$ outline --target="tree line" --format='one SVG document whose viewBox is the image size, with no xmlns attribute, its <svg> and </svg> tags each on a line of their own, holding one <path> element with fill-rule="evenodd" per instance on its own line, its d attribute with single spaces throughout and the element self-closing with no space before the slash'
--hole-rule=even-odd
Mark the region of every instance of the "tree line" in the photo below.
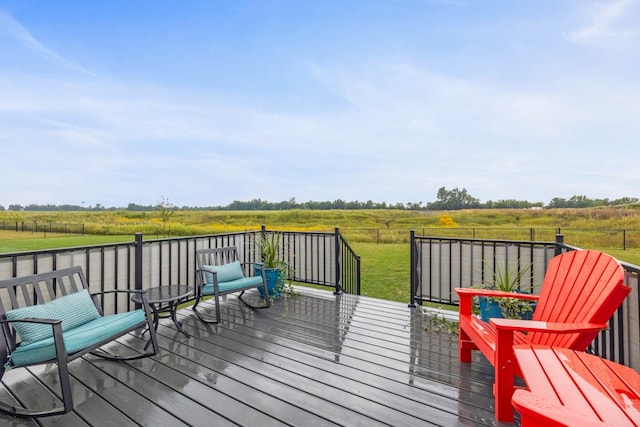
<svg viewBox="0 0 640 427">
<path fill-rule="evenodd" d="M 424 204 L 422 201 L 390 204 L 385 202 L 361 201 L 347 201 L 340 199 L 332 201 L 315 201 L 297 202 L 294 197 L 285 201 L 271 202 L 257 198 L 247 201 L 235 201 L 225 206 L 218 206 L 194 207 L 188 206 L 178 207 L 174 206 L 164 197 L 155 205 L 141 205 L 134 203 L 130 203 L 125 207 L 106 207 L 99 204 L 92 206 L 83 206 L 67 204 L 59 205 L 45 204 L 47 205 L 31 204 L 25 206 L 14 204 L 9 205 L 7 209 L 0 205 L 0 211 L 106 211 L 113 210 L 148 211 L 171 208 L 173 210 L 229 210 L 240 211 L 263 210 L 289 210 L 293 209 L 314 210 L 345 210 L 378 209 L 425 210 L 497 209 L 504 209 L 583 208 L 609 206 L 635 205 L 640 203 L 640 199 L 635 197 L 625 197 L 618 199 L 592 199 L 582 195 L 575 195 L 567 199 L 558 197 L 554 198 L 546 205 L 542 202 L 531 202 L 523 200 L 507 199 L 482 202 L 477 198 L 470 195 L 466 188 L 460 189 L 456 187 L 449 190 L 445 187 L 441 187 L 437 193 L 435 201 Z"/>
</svg>

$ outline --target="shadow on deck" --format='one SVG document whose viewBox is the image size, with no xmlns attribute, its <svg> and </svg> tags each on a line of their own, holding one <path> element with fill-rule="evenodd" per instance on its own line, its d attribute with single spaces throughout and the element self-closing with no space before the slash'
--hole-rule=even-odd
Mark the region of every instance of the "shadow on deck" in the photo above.
<svg viewBox="0 0 640 427">
<path fill-rule="evenodd" d="M 40 425 L 145 425 L 162 426 L 289 425 L 410 426 L 425 425 L 454 426 L 499 425 L 494 419 L 492 390 L 493 368 L 478 354 L 472 365 L 460 364 L 457 355 L 457 338 L 430 326 L 430 320 L 404 304 L 345 294 L 338 297 L 327 291 L 300 288 L 301 296 L 280 298 L 271 309 L 252 311 L 232 297 L 222 305 L 223 322 L 219 325 L 204 325 L 187 308 L 178 313 L 189 338 L 179 333 L 168 319 L 162 320 L 157 334 L 162 351 L 155 357 L 127 363 L 106 361 L 92 356 L 86 356 L 70 364 L 76 410 L 64 416 L 39 419 Z M 55 404 L 56 399 L 47 388 L 53 385 L 57 391 L 55 366 L 39 366 L 32 369 L 16 369 L 5 374 L 0 398 L 9 399 L 7 389 L 27 406 Z M 144 336 L 137 334 L 122 338 L 112 346 L 143 348 Z M 23 420 L 0 414 L 0 425 L 39 425 L 32 420 Z"/>
</svg>

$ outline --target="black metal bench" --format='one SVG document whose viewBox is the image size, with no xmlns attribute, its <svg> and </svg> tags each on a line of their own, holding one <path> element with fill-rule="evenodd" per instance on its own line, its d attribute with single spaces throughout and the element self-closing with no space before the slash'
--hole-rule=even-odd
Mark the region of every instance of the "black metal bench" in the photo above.
<svg viewBox="0 0 640 427">
<path fill-rule="evenodd" d="M 0 280 L 0 326 L 2 330 L 0 337 L 0 378 L 4 375 L 5 369 L 9 369 L 47 363 L 57 363 L 61 394 L 62 406 L 44 410 L 20 407 L 0 402 L 0 411 L 16 416 L 33 417 L 63 414 L 73 410 L 73 403 L 68 368 L 68 363 L 88 353 L 114 360 L 131 360 L 156 355 L 158 347 L 150 309 L 144 291 L 128 290 L 119 290 L 91 293 L 81 267 L 71 267 L 50 272 L 15 278 Z M 113 340 L 141 327 L 148 328 L 152 347 L 150 351 L 128 353 L 124 355 L 111 354 L 100 348 Z M 99 301 L 106 293 L 141 293 L 141 309 L 116 314 L 104 315 Z"/>
</svg>

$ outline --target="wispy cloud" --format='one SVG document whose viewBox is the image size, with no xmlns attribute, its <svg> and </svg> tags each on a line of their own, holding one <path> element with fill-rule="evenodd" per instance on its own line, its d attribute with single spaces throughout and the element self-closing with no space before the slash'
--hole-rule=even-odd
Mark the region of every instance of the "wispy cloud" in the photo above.
<svg viewBox="0 0 640 427">
<path fill-rule="evenodd" d="M 615 0 L 613 1 L 600 1 L 596 3 L 591 3 L 586 10 L 586 22 L 582 27 L 567 34 L 567 38 L 573 43 L 585 45 L 605 47 L 616 47 L 630 43 L 640 38 L 640 15 L 638 12 L 638 4 L 637 0 Z"/>
<path fill-rule="evenodd" d="M 0 9 L 0 34 L 4 33 L 9 38 L 22 45 L 41 58 L 55 65 L 91 76 L 95 76 L 95 74 L 86 68 L 70 59 L 65 57 L 51 49 L 36 39 L 25 27 L 4 10 Z"/>
<path fill-rule="evenodd" d="M 76 58 L 78 63 L 94 64 L 110 74 L 95 76 L 70 59 L 63 42 L 81 31 L 71 23 L 55 30 L 68 31 L 57 45 L 40 35 L 53 31 L 41 16 L 31 33 L 25 17 L 22 24 L 0 10 L 0 48 L 8 46 L 0 72 L 0 147 L 10 154 L 0 170 L 0 179 L 12 182 L 0 203 L 100 203 L 107 206 L 125 206 L 127 202 L 154 203 L 162 193 L 179 205 L 210 205 L 257 197 L 270 200 L 332 200 L 336 198 L 394 202 L 429 200 L 441 185 L 463 187 L 482 200 L 512 197 L 547 202 L 551 197 L 581 194 L 602 185 L 602 191 L 589 197 L 616 197 L 637 193 L 639 175 L 620 153 L 632 146 L 638 133 L 640 85 L 634 72 L 638 57 L 621 50 L 586 50 L 574 44 L 563 44 L 560 50 L 546 43 L 557 27 L 543 26 L 546 16 L 536 16 L 536 26 L 525 26 L 520 36 L 527 53 L 511 56 L 504 44 L 512 35 L 496 38 L 494 14 L 506 22 L 519 9 L 515 1 L 510 16 L 500 15 L 504 7 L 468 21 L 478 32 L 447 38 L 461 17 L 455 7 L 438 8 L 444 19 L 435 43 L 416 36 L 417 26 L 407 33 L 393 33 L 393 40 L 401 40 L 407 55 L 381 51 L 376 57 L 352 53 L 355 61 L 340 61 L 311 53 L 292 55 L 291 63 L 308 65 L 291 68 L 281 79 L 263 80 L 259 65 L 244 71 L 246 63 L 228 57 L 220 59 L 247 84 L 230 90 L 225 73 L 211 73 L 198 62 L 184 64 L 203 71 L 195 83 L 181 76 L 165 76 L 144 61 L 130 69 L 119 55 L 122 44 L 107 42 L 100 54 Z M 621 0 L 591 4 L 572 35 L 574 43 L 594 45 L 629 39 L 637 27 L 637 1 Z M 159 40 L 146 40 L 137 28 L 122 26 L 123 41 L 141 37 L 140 52 Z M 150 56 L 156 66 L 172 59 L 171 42 L 160 57 Z M 553 16 L 556 22 L 578 12 L 565 9 Z M 203 37 L 182 27 L 186 41 Z M 537 0 L 530 0 L 526 13 L 537 13 Z M 423 4 L 429 0 L 397 0 L 401 3 Z M 607 64 L 597 70 L 590 61 Z M 42 67 L 42 59 L 58 66 Z M 485 10 L 471 1 L 467 7 Z M 92 35 L 102 41 L 103 30 Z M 294 37 L 285 37 L 273 43 L 282 43 Z"/>
</svg>

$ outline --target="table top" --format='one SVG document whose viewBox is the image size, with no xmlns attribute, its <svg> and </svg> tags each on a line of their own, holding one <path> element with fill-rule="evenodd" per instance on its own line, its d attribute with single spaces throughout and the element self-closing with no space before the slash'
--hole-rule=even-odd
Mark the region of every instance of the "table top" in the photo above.
<svg viewBox="0 0 640 427">
<path fill-rule="evenodd" d="M 150 288 L 146 292 L 147 299 L 150 304 L 154 304 L 171 302 L 189 297 L 193 294 L 193 288 L 186 285 L 181 285 L 169 285 Z M 142 301 L 140 294 L 134 294 L 131 298 L 132 301 L 138 303 Z"/>
</svg>

